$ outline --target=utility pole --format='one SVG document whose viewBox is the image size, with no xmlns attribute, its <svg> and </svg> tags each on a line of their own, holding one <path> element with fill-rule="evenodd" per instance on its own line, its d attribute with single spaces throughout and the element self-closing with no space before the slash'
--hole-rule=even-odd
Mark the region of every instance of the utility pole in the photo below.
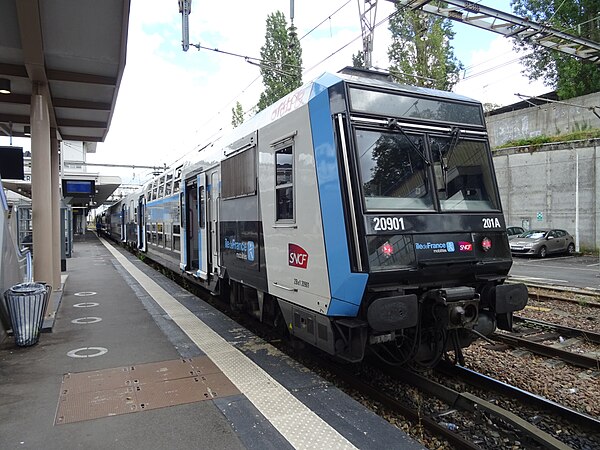
<svg viewBox="0 0 600 450">
<path fill-rule="evenodd" d="M 192 0 L 178 0 L 179 6 L 179 11 L 182 16 L 182 47 L 183 51 L 187 51 L 189 48 L 189 14 L 191 14 L 191 6 Z"/>
<path fill-rule="evenodd" d="M 363 46 L 363 53 L 364 67 L 368 69 L 372 67 L 372 56 L 374 32 L 376 22 L 377 0 L 358 0 L 359 14 L 360 18 Z"/>
</svg>

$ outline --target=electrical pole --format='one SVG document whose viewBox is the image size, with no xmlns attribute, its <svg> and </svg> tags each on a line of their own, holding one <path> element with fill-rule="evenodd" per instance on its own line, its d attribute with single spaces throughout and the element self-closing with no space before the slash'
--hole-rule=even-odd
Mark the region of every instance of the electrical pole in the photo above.
<svg viewBox="0 0 600 450">
<path fill-rule="evenodd" d="M 183 51 L 187 51 L 189 48 L 189 14 L 191 14 L 191 6 L 192 0 L 178 0 L 179 6 L 179 11 L 182 15 L 182 47 Z"/>
<path fill-rule="evenodd" d="M 377 0 L 358 0 L 359 14 L 360 18 L 363 46 L 363 53 L 364 67 L 368 69 L 372 67 L 372 59 L 373 43 L 377 6 Z"/>
</svg>

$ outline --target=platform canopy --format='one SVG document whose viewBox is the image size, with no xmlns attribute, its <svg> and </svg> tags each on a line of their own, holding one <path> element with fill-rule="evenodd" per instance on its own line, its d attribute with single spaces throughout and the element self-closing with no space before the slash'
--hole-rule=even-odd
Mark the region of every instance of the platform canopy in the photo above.
<svg viewBox="0 0 600 450">
<path fill-rule="evenodd" d="M 100 142 L 105 139 L 110 125 L 125 64 L 130 0 L 0 0 L 0 83 L 10 80 L 10 94 L 0 94 L 0 135 L 25 136 L 26 127 L 30 125 L 32 93 L 41 93 L 48 99 L 51 129 L 57 139 L 88 142 Z"/>
</svg>

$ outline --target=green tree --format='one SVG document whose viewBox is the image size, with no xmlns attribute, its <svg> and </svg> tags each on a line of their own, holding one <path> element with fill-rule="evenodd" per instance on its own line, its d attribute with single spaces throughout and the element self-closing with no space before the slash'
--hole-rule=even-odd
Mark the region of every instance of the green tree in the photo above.
<svg viewBox="0 0 600 450">
<path fill-rule="evenodd" d="M 232 118 L 231 123 L 234 128 L 238 127 L 240 125 L 244 122 L 244 114 L 243 109 L 241 103 L 237 101 L 235 106 L 232 110 Z"/>
<path fill-rule="evenodd" d="M 358 68 L 364 68 L 365 64 L 364 63 L 364 54 L 362 50 L 361 50 L 356 53 L 352 55 L 352 61 L 353 67 Z"/>
<path fill-rule="evenodd" d="M 261 94 L 258 106 L 259 111 L 264 109 L 279 99 L 302 85 L 302 51 L 295 27 L 293 25 L 288 29 L 285 16 L 282 12 L 278 11 L 267 16 L 266 25 L 265 43 L 261 48 L 261 73 L 266 90 Z"/>
<path fill-rule="evenodd" d="M 398 82 L 449 91 L 459 80 L 459 73 L 463 66 L 454 55 L 454 51 L 450 43 L 454 35 L 452 28 L 451 21 L 434 15 L 406 8 L 397 3 L 396 12 L 390 20 L 389 26 L 392 36 L 392 43 L 387 51 L 391 63 L 389 71 Z M 439 6 L 444 6 L 444 2 L 431 2 Z"/>
<path fill-rule="evenodd" d="M 520 49 L 534 50 L 522 58 L 525 67 L 524 73 L 531 79 L 542 79 L 546 85 L 556 90 L 560 100 L 600 91 L 600 68 L 596 65 L 558 51 L 550 50 L 540 46 L 534 46 L 526 42 L 519 42 L 515 45 Z M 574 1 L 552 0 L 512 0 L 511 3 L 515 14 L 589 40 L 600 42 L 600 2 L 596 0 L 580 0 Z"/>
</svg>

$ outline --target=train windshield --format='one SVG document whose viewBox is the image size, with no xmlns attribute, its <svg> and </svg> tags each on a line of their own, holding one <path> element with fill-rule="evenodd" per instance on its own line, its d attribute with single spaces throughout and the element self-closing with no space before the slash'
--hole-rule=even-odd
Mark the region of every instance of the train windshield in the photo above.
<svg viewBox="0 0 600 450">
<path fill-rule="evenodd" d="M 494 180 L 485 142 L 460 138 L 460 131 L 455 129 L 450 137 L 430 136 L 429 141 L 438 196 L 442 211 L 472 210 L 479 211 L 495 210 L 499 209 Z"/>
<path fill-rule="evenodd" d="M 423 211 L 434 210 L 438 200 L 441 211 L 486 211 L 499 209 L 498 198 L 487 148 L 485 141 L 462 138 L 457 128 L 447 135 L 442 136 L 407 132 L 398 126 L 392 131 L 384 131 L 360 129 L 355 130 L 361 181 L 366 211 Z"/>
<path fill-rule="evenodd" d="M 425 154 L 424 135 L 402 134 L 358 129 L 356 133 L 356 138 L 365 204 L 368 210 L 434 210 L 433 198 L 427 174 L 427 168 L 430 163 Z"/>
</svg>

